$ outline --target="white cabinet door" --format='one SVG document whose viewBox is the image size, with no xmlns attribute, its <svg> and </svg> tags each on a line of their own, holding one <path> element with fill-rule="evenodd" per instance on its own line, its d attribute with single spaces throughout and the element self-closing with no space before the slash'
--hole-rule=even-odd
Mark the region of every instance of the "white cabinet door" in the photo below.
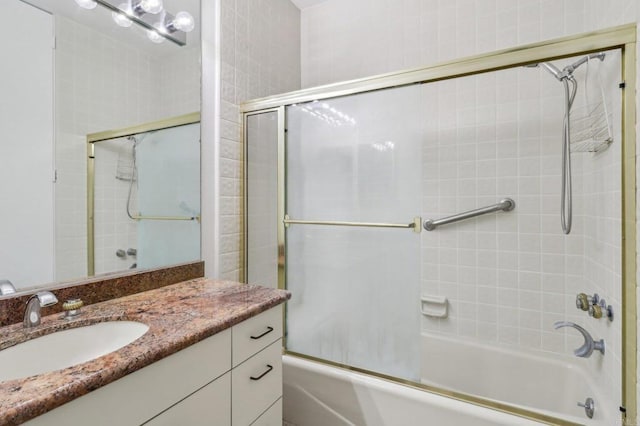
<svg viewBox="0 0 640 426">
<path fill-rule="evenodd" d="M 232 421 L 234 426 L 248 426 L 253 422 L 277 400 L 282 396 L 282 343 L 280 339 L 244 362 L 232 370 Z"/>
<path fill-rule="evenodd" d="M 227 373 L 154 418 L 143 424 L 147 426 L 174 426 L 178 425 L 201 426 L 231 426 L 231 374 Z"/>
<path fill-rule="evenodd" d="M 265 412 L 253 423 L 252 422 L 251 426 L 283 426 L 282 398 L 280 398 Z"/>
<path fill-rule="evenodd" d="M 283 333 L 283 308 L 281 306 L 272 308 L 233 327 L 232 332 L 232 352 L 233 366 L 236 366 L 277 340 L 281 338 Z"/>
</svg>

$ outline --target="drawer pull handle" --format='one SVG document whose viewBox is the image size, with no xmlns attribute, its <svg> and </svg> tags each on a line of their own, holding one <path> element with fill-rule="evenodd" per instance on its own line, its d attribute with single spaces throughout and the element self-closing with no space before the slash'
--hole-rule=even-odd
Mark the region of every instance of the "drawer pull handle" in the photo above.
<svg viewBox="0 0 640 426">
<path fill-rule="evenodd" d="M 275 329 L 272 327 L 268 326 L 266 331 L 263 333 L 257 336 L 250 336 L 251 339 L 256 340 L 261 338 L 273 331 Z"/>
<path fill-rule="evenodd" d="M 273 366 L 267 364 L 267 370 L 257 377 L 250 376 L 250 379 L 255 381 L 259 380 L 273 370 Z"/>
</svg>

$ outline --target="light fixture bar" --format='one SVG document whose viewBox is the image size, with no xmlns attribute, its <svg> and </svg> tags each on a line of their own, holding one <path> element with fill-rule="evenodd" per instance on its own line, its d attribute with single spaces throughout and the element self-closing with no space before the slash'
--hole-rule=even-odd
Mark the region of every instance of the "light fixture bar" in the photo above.
<svg viewBox="0 0 640 426">
<path fill-rule="evenodd" d="M 161 30 L 165 28 L 165 23 L 173 21 L 173 15 L 165 11 L 158 14 L 151 14 L 147 13 L 142 15 L 138 15 L 134 13 L 129 14 L 121 10 L 118 6 L 123 0 L 94 0 L 99 4 L 109 10 L 116 13 L 121 13 L 133 22 L 148 30 L 155 32 L 162 37 L 180 46 L 186 46 L 186 33 L 182 31 L 177 31 L 171 32 Z M 160 29 L 153 25 L 160 23 L 161 25 Z"/>
</svg>

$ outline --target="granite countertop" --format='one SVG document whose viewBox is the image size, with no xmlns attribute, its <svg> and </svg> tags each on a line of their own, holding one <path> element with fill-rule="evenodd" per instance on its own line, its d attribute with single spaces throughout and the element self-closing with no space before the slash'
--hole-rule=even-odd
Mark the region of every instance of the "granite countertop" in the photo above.
<svg viewBox="0 0 640 426">
<path fill-rule="evenodd" d="M 218 281 L 205 278 L 198 278 L 187 281 L 83 307 L 80 317 L 71 321 L 63 319 L 61 314 L 50 315 L 42 319 L 42 324 L 32 329 L 24 329 L 21 323 L 0 328 L 0 349 L 54 331 L 106 321 L 119 320 L 137 321 L 149 325 L 149 330 L 141 337 L 132 343 L 116 351 L 85 363 L 64 369 L 26 378 L 0 382 L 0 425 L 13 425 L 22 423 L 163 358 L 286 301 L 291 295 L 285 291 L 227 281 Z"/>
</svg>

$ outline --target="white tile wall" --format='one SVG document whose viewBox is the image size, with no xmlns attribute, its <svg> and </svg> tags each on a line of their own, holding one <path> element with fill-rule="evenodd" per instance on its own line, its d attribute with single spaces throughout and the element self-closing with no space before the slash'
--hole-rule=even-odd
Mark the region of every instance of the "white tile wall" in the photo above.
<svg viewBox="0 0 640 426">
<path fill-rule="evenodd" d="M 116 179 L 120 161 L 120 168 L 131 156 L 131 142 L 124 138 L 119 138 L 95 144 L 95 186 L 95 230 L 94 234 L 95 244 L 95 270 L 96 274 L 130 269 L 133 264 L 137 261 L 135 257 L 128 255 L 122 258 L 115 255 L 118 249 L 126 252 L 129 248 L 138 248 L 137 237 L 137 224 L 127 216 L 126 207 L 131 182 L 127 180 Z M 137 192 L 134 185 L 130 207 L 132 212 L 137 212 Z M 120 173 L 121 177 L 127 175 Z"/>
<path fill-rule="evenodd" d="M 571 351 L 582 343 L 574 331 L 554 331 L 553 322 L 560 320 L 574 321 L 609 343 L 607 355 L 601 364 L 599 358 L 575 361 L 603 374 L 602 378 L 615 402 L 619 400 L 620 324 L 592 320 L 574 306 L 575 295 L 581 292 L 598 293 L 606 298 L 616 311 L 620 311 L 620 180 L 620 141 L 619 128 L 613 145 L 602 154 L 573 154 L 573 229 L 570 235 L 562 235 L 559 216 L 562 109 L 561 85 L 543 70 L 520 68 L 423 86 L 429 119 L 423 149 L 423 215 L 436 218 L 491 204 L 507 196 L 513 198 L 518 206 L 514 211 L 481 218 L 423 233 L 423 293 L 448 297 L 452 314 L 446 319 L 423 318 L 423 330 L 555 354 L 574 362 Z M 621 58 L 612 51 L 603 65 L 602 81 L 608 82 L 610 105 L 620 105 L 617 85 Z M 574 106 L 577 112 L 586 95 L 582 85 Z M 595 81 L 594 70 L 600 64 L 592 64 L 590 81 Z M 575 74 L 583 82 L 585 75 L 583 68 Z M 620 122 L 620 111 L 617 107 L 613 122 Z"/>
<path fill-rule="evenodd" d="M 620 296 L 611 286 L 619 277 L 618 264 L 615 232 L 619 227 L 615 220 L 616 211 L 591 209 L 587 215 L 576 217 L 573 238 L 558 236 L 549 231 L 558 227 L 557 195 L 548 188 L 557 188 L 558 162 L 548 161 L 557 148 L 551 140 L 554 131 L 524 122 L 517 128 L 514 123 L 534 112 L 541 112 L 544 119 L 558 115 L 557 83 L 520 84 L 517 77 L 496 82 L 476 81 L 467 86 L 442 83 L 437 94 L 439 108 L 432 111 L 439 119 L 431 143 L 437 146 L 438 158 L 424 158 L 425 166 L 450 163 L 451 167 L 426 172 L 425 180 L 437 181 L 440 193 L 424 196 L 424 205 L 436 205 L 440 214 L 471 206 L 485 196 L 487 200 L 506 192 L 518 193 L 521 218 L 487 222 L 458 228 L 454 234 L 425 240 L 425 265 L 439 264 L 432 281 L 448 289 L 460 305 L 453 313 L 455 326 L 438 325 L 447 331 L 510 343 L 519 343 L 544 350 L 559 351 L 572 347 L 575 343 L 548 331 L 549 319 L 534 309 L 511 309 L 509 305 L 527 308 L 526 302 L 545 303 L 553 317 L 576 314 L 572 299 L 583 276 L 596 277 L 588 283 L 609 295 L 610 303 L 619 304 Z M 636 0 L 618 0 L 611 2 L 563 0 L 483 0 L 378 2 L 330 0 L 302 11 L 302 86 L 307 87 L 435 63 L 451 59 L 640 20 L 640 6 Z M 578 193 L 595 182 L 600 174 L 615 175 L 615 164 L 599 161 L 597 170 L 591 169 L 594 163 L 577 161 L 573 165 L 581 177 L 575 184 Z M 599 188 L 576 200 L 577 207 L 615 203 L 620 194 Z M 609 371 L 616 370 L 619 354 L 612 354 L 603 367 Z M 614 344 L 620 341 L 619 332 L 603 329 L 601 333 Z M 509 319 L 519 327 L 496 326 L 496 318 Z M 462 149 L 439 145 L 443 140 L 454 140 Z M 600 224 L 588 234 L 586 222 Z M 510 235 L 516 228 L 521 232 L 516 241 Z M 496 300 L 499 307 L 492 309 L 489 302 Z M 519 144 L 509 143 L 518 135 Z M 473 133 L 471 123 L 480 124 Z M 518 265 L 518 272 L 511 269 L 509 265 Z M 511 250 L 519 250 L 516 258 Z M 456 122 L 456 132 L 450 128 Z M 475 259 L 470 249 L 475 247 Z"/>
<path fill-rule="evenodd" d="M 221 277 L 238 280 L 242 278 L 241 263 L 241 188 L 242 152 L 239 104 L 247 100 L 300 89 L 300 11 L 288 0 L 237 0 L 221 2 L 221 63 L 220 136 L 220 247 L 219 260 Z"/>
<path fill-rule="evenodd" d="M 615 0 L 605 3 L 593 0 L 586 0 L 586 9 L 585 20 L 586 28 L 591 29 L 599 29 L 633 22 L 640 23 L 640 4 L 635 0 Z M 640 139 L 636 140 L 636 164 L 640 164 L 640 149 Z M 638 62 L 635 69 L 640 70 L 640 43 L 637 52 Z M 640 136 L 640 123 L 636 117 L 636 134 Z M 640 270 L 636 268 L 636 283 L 640 283 Z M 639 419 L 629 419 L 627 424 L 637 424 Z M 640 180 L 640 167 L 637 166 L 636 174 L 638 182 Z M 640 110 L 640 98 L 636 93 L 637 106 L 637 110 Z M 640 73 L 637 73 L 637 79 L 636 87 L 640 87 Z M 638 291 L 638 311 L 640 311 L 640 291 Z M 637 209 L 637 219 L 640 218 L 640 203 Z M 640 253 L 640 238 L 637 242 L 637 252 Z M 640 395 L 640 383 L 638 381 L 637 394 Z M 606 276 L 608 271 L 600 269 L 600 272 Z M 638 401 L 637 412 L 640 412 L 640 398 Z M 638 352 L 638 363 L 640 366 L 640 352 Z M 637 329 L 640 331 L 640 317 Z M 638 228 L 640 222 L 636 222 Z M 615 337 L 621 339 L 620 335 Z M 637 381 L 640 377 L 636 377 Z M 638 262 L 640 265 L 640 258 Z"/>
<path fill-rule="evenodd" d="M 153 63 L 154 69 L 158 71 L 155 78 L 162 90 L 159 91 L 159 99 L 156 116 L 161 117 L 171 117 L 188 113 L 200 111 L 201 95 L 201 64 L 200 60 L 201 50 L 199 46 L 182 48 L 168 58 L 156 58 Z"/>
<path fill-rule="evenodd" d="M 310 8 L 304 9 L 301 16 L 302 87 L 308 87 L 420 66 L 580 32 L 585 28 L 585 0 L 411 0 L 388 2 L 360 0 L 343 1 L 330 0 Z"/>
<path fill-rule="evenodd" d="M 138 50 L 61 16 L 56 16 L 56 47 L 55 56 L 56 78 L 56 163 L 58 180 L 56 186 L 56 280 L 66 280 L 87 275 L 86 190 L 86 134 L 94 132 L 120 128 L 200 110 L 200 78 L 199 49 L 177 50 L 178 55 L 157 59 L 144 50 Z M 106 246 L 96 250 L 107 251 Z"/>
</svg>

